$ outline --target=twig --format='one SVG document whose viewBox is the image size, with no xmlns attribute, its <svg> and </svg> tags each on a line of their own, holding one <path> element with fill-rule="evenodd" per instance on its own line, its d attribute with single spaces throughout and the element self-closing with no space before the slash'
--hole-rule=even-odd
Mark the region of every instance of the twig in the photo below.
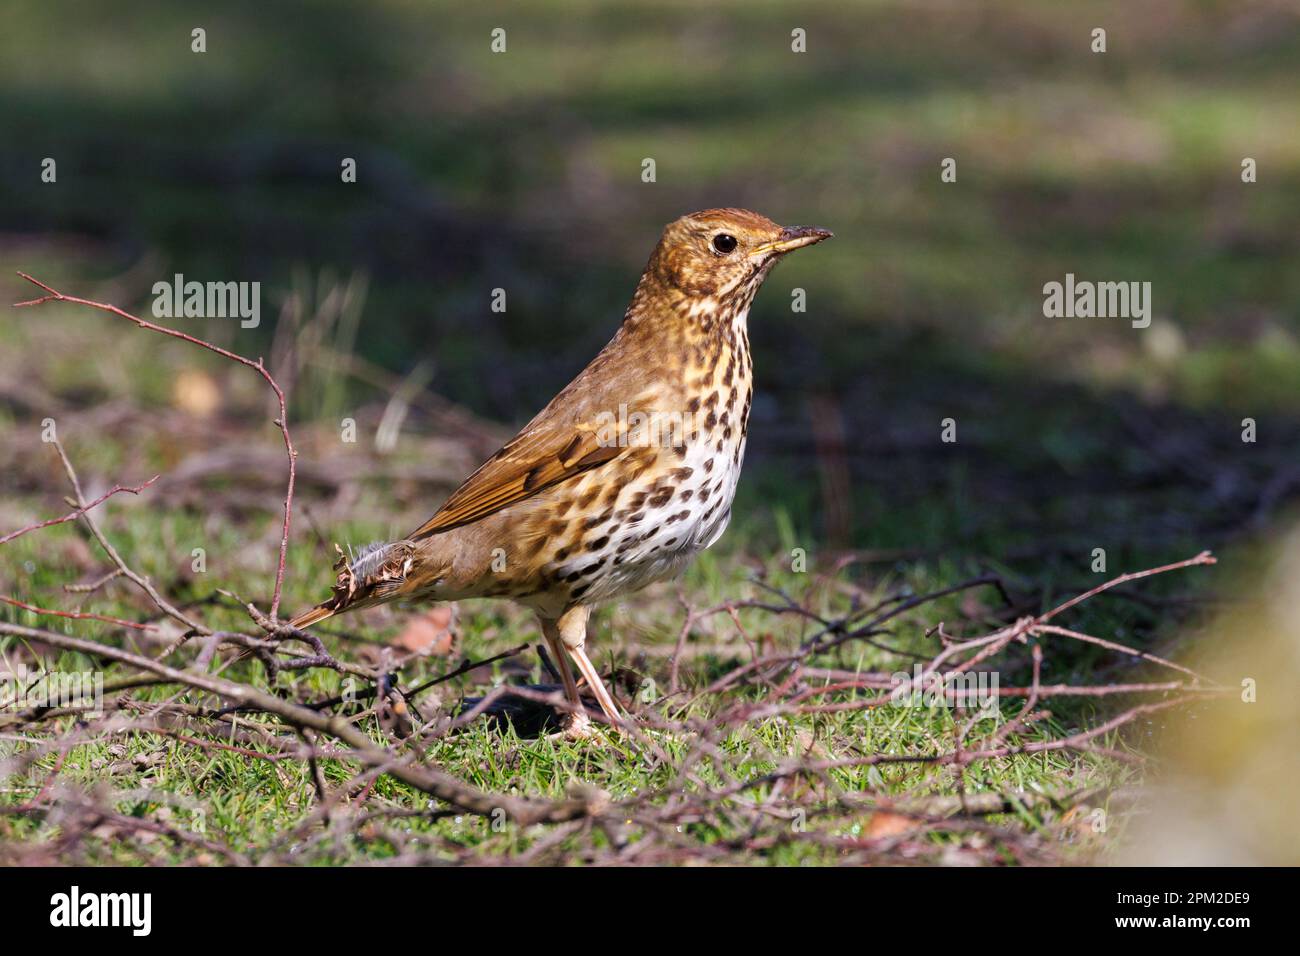
<svg viewBox="0 0 1300 956">
<path fill-rule="evenodd" d="M 92 593 L 118 577 L 123 576 L 120 568 L 114 568 L 94 581 L 86 584 L 65 584 L 63 588 L 65 592 L 84 594 Z"/>
<path fill-rule="evenodd" d="M 210 634 L 209 629 L 190 618 L 167 601 L 157 590 L 150 581 L 131 569 L 104 534 L 88 511 L 79 478 L 61 442 L 56 437 L 52 443 L 62 463 L 77 502 L 82 512 L 79 516 L 118 570 L 148 595 L 151 600 L 162 612 L 188 627 L 191 631 L 201 634 Z"/>
<path fill-rule="evenodd" d="M 144 624 L 113 617 L 89 613 L 65 611 L 37 607 L 0 594 L 0 602 L 40 615 L 48 615 L 74 619 L 99 621 L 137 630 L 148 630 L 155 629 L 155 625 Z"/>
<path fill-rule="evenodd" d="M 1189 559 L 1141 571 L 1122 574 L 1063 603 L 1036 618 L 1039 624 L 1045 623 L 1066 610 L 1100 593 L 1128 582 L 1171 571 L 1199 565 L 1212 565 L 1218 562 L 1208 549 Z"/>
<path fill-rule="evenodd" d="M 1054 625 L 1040 623 L 1034 627 L 1035 634 L 1053 634 L 1092 644 L 1134 656 L 1186 674 L 1200 680 L 1209 680 L 1192 669 L 1168 660 L 1162 657 L 1121 644 Z"/>
<path fill-rule="evenodd" d="M 34 299 L 16 303 L 15 307 L 29 307 L 52 301 L 58 301 L 87 306 L 111 313 L 134 323 L 139 327 L 186 341 L 199 346 L 254 370 L 267 382 L 274 392 L 279 405 L 280 417 L 275 420 L 281 431 L 288 459 L 288 476 L 278 563 L 271 606 L 269 615 L 273 622 L 277 620 L 285 571 L 296 471 L 296 453 L 287 424 L 287 405 L 283 391 L 260 359 L 254 361 L 191 335 L 141 319 L 113 305 L 67 295 L 23 272 L 18 272 L 19 276 L 46 291 L 47 295 Z"/>
<path fill-rule="evenodd" d="M 38 530 L 74 520 L 82 515 L 88 510 L 97 506 L 118 493 L 128 493 L 136 495 L 155 483 L 161 476 L 155 475 L 144 483 L 131 487 L 116 485 L 110 490 L 86 505 L 76 509 L 64 516 L 37 523 L 14 531 L 0 538 L 0 546 L 32 531 Z"/>
<path fill-rule="evenodd" d="M 157 661 L 98 643 L 52 632 L 0 622 L 0 633 L 38 640 L 66 649 L 100 656 L 155 674 L 168 680 L 252 706 L 277 716 L 295 728 L 309 728 L 339 739 L 352 748 L 352 756 L 422 791 L 472 813 L 487 816 L 499 810 L 520 824 L 567 820 L 589 815 L 593 809 L 588 800 L 547 801 L 486 793 L 432 768 L 414 765 L 375 746 L 371 739 L 343 718 L 325 716 L 311 709 L 243 684 L 172 668 Z"/>
</svg>

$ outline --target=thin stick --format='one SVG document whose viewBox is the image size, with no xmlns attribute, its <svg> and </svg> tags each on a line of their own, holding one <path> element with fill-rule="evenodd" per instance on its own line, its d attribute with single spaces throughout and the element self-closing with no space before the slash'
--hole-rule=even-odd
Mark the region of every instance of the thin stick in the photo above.
<svg viewBox="0 0 1300 956">
<path fill-rule="evenodd" d="M 155 625 L 143 624 L 113 617 L 89 613 L 65 611 L 37 607 L 0 594 L 0 602 L 40 615 L 49 615 L 82 620 L 96 620 L 138 630 L 147 630 L 156 629 Z"/>
<path fill-rule="evenodd" d="M 0 537 L 0 546 L 29 532 L 71 521 L 79 517 L 88 510 L 97 506 L 118 493 L 138 494 L 158 481 L 161 475 L 156 475 L 143 483 L 133 487 L 127 487 L 119 484 L 84 507 L 80 507 L 61 517 L 45 521 L 22 528 Z"/>
<path fill-rule="evenodd" d="M 211 633 L 209 629 L 193 620 L 166 600 L 148 580 L 130 568 L 99 527 L 88 511 L 79 478 L 60 441 L 56 437 L 52 443 L 62 463 L 76 500 L 82 511 L 80 517 L 115 566 L 130 580 L 145 593 L 159 610 L 186 626 L 196 633 L 205 635 Z"/>
<path fill-rule="evenodd" d="M 1200 565 L 1212 565 L 1218 562 L 1209 550 L 1201 552 L 1192 558 L 1166 565 L 1137 572 L 1122 574 L 1057 606 L 1051 610 L 1037 617 L 1036 622 L 1040 626 L 1066 610 L 1098 594 L 1127 582 L 1188 567 Z"/>
<path fill-rule="evenodd" d="M 65 584 L 63 588 L 65 592 L 84 594 L 92 593 L 118 577 L 122 576 L 122 569 L 114 568 L 94 581 L 86 584 Z"/>
<path fill-rule="evenodd" d="M 1049 624 L 1039 624 L 1033 629 L 1036 634 L 1054 634 L 1093 644 L 1123 653 L 1182 672 L 1199 680 L 1209 679 L 1190 668 L 1156 655 L 1121 644 L 1076 631 Z"/>
<path fill-rule="evenodd" d="M 47 631 L 0 622 L 0 633 L 42 641 L 64 649 L 95 655 L 129 665 L 163 678 L 271 713 L 298 729 L 309 728 L 343 741 L 352 749 L 349 755 L 430 795 L 476 814 L 488 817 L 500 810 L 521 825 L 568 820 L 592 815 L 594 808 L 586 799 L 571 799 L 552 801 L 488 793 L 463 783 L 447 773 L 411 763 L 378 747 L 367 735 L 344 718 L 327 716 L 293 702 L 239 683 L 170 667 L 155 660 L 91 641 Z"/>
<path fill-rule="evenodd" d="M 287 407 L 284 393 L 259 357 L 256 362 L 191 335 L 141 319 L 113 305 L 64 294 L 27 274 L 20 271 L 19 276 L 46 291 L 47 295 L 31 300 L 16 303 L 14 307 L 29 307 L 52 301 L 58 301 L 87 306 L 111 313 L 128 320 L 140 327 L 192 343 L 254 370 L 267 382 L 274 392 L 279 405 L 280 416 L 274 423 L 280 427 L 288 459 L 288 477 L 278 563 L 271 607 L 269 616 L 273 622 L 277 620 L 285 571 L 296 473 L 296 453 L 287 424 Z"/>
</svg>

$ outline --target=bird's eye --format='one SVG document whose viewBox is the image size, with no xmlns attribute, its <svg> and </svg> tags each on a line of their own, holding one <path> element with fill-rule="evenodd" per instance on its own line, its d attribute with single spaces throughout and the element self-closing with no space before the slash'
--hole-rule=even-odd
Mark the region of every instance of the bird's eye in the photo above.
<svg viewBox="0 0 1300 956">
<path fill-rule="evenodd" d="M 714 249 L 721 254 L 728 254 L 734 251 L 738 245 L 737 240 L 734 236 L 724 233 L 720 233 L 713 238 L 712 244 Z"/>
</svg>

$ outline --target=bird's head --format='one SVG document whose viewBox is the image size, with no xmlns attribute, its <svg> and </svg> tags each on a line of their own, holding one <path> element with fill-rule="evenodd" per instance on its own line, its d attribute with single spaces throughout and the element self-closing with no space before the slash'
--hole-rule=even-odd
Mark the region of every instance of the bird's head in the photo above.
<svg viewBox="0 0 1300 956">
<path fill-rule="evenodd" d="M 647 278 L 651 278 L 662 288 L 689 299 L 709 299 L 726 304 L 739 297 L 745 307 L 772 267 L 789 252 L 831 237 L 832 233 L 826 229 L 804 226 L 784 227 L 757 213 L 738 208 L 717 208 L 691 213 L 667 225 L 647 267 Z"/>
</svg>

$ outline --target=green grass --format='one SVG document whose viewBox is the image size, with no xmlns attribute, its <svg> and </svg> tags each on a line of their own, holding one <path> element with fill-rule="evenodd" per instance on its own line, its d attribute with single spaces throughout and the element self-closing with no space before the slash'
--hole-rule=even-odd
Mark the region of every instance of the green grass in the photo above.
<svg viewBox="0 0 1300 956">
<path fill-rule="evenodd" d="M 571 342 L 574 363 L 609 336 L 661 224 L 700 205 L 737 203 L 835 228 L 836 241 L 782 267 L 756 305 L 754 344 L 770 390 L 797 397 L 802 382 L 781 372 L 795 342 L 816 353 L 822 384 L 836 388 L 892 369 L 874 358 L 895 328 L 934 332 L 971 352 L 1004 351 L 1015 379 L 1038 380 L 1063 353 L 1073 374 L 1108 387 L 1155 383 L 1202 404 L 1206 374 L 1243 404 L 1289 408 L 1270 374 L 1232 374 L 1233 355 L 1249 357 L 1257 341 L 1288 341 L 1285 369 L 1295 368 L 1299 279 L 1280 264 L 1295 258 L 1300 175 L 1293 63 L 1300 41 L 1294 20 L 1279 12 L 1253 22 L 1230 3 L 1182 4 L 1157 12 L 1116 2 L 1076 12 L 1004 0 L 989 10 L 918 11 L 899 3 L 803 5 L 797 15 L 777 4 L 721 3 L 701 22 L 695 4 L 585 5 L 557 16 L 540 3 L 455 11 L 401 2 L 369 3 L 363 17 L 347 3 L 231 4 L 206 15 L 210 52 L 188 52 L 195 13 L 151 2 L 130 27 L 91 7 L 55 32 L 43 3 L 17 3 L 0 44 L 0 111 L 11 129 L 0 199 L 15 229 L 90 241 L 89 261 L 70 263 L 80 277 L 120 273 L 149 252 L 156 272 L 262 280 L 268 290 L 289 291 L 296 266 L 376 273 L 360 350 L 382 364 L 405 371 L 414 355 L 438 354 L 441 388 L 499 419 L 528 414 L 549 397 L 551 385 L 527 370 Z M 1193 360 L 1161 363 L 1124 324 L 1049 322 L 1041 318 L 1041 285 L 1067 273 L 1153 282 L 1158 316 L 1182 332 Z M 31 187 L 22 174 L 51 154 L 63 164 L 58 186 Z M 1112 46 L 1105 56 L 1088 53 L 1086 39 L 1096 21 L 1108 24 Z M 811 314 L 794 318 L 785 307 L 791 286 L 808 288 Z M 338 160 L 356 155 L 363 175 L 354 187 L 338 182 Z M 489 315 L 487 289 L 509 288 L 511 311 Z M 788 52 L 793 20 L 810 32 L 807 55 Z M 1259 183 L 1241 184 L 1238 165 L 1246 154 L 1259 161 Z M 508 28 L 509 53 L 489 53 L 489 30 Z M 958 183 L 939 183 L 939 159 L 958 158 Z M 909 368 L 922 376 L 939 372 L 919 346 Z M 644 156 L 660 166 L 654 185 L 638 180 Z M 272 40 L 289 29 L 301 37 L 293 51 Z M 504 362 L 521 380 L 504 386 L 495 374 Z M 42 68 L 56 49 L 60 70 Z"/>
<path fill-rule="evenodd" d="M 69 751 L 59 777 L 60 785 L 99 790 L 120 813 L 184 825 L 249 857 L 287 858 L 276 841 L 308 819 L 317 799 L 307 764 L 293 761 L 274 763 L 145 734 L 107 735 Z M 767 784 L 744 792 L 745 801 L 770 802 L 777 815 L 753 832 L 741 801 L 725 801 L 669 838 L 687 856 L 716 852 L 731 861 L 777 864 L 834 863 L 848 851 L 835 844 L 870 827 L 870 805 L 957 793 L 954 774 L 924 769 L 866 767 L 831 772 L 829 786 L 786 788 L 778 794 Z M 574 744 L 548 738 L 520 739 L 512 728 L 481 722 L 425 750 L 425 760 L 486 791 L 560 799 L 579 785 L 598 787 L 620 802 L 657 794 L 629 820 L 622 838 L 635 845 L 652 828 L 636 820 L 678 795 L 673 765 L 690 751 L 690 737 L 654 735 L 667 760 L 649 768 L 628 743 L 609 738 Z M 936 752 L 937 743 L 952 738 L 956 725 L 951 711 L 897 707 L 826 719 L 757 721 L 717 742 L 728 758 L 724 768 L 706 763 L 684 793 L 758 778 L 806 752 L 811 740 L 827 759 L 883 754 Z M 433 819 L 428 797 L 385 778 L 376 786 L 358 815 L 394 813 L 390 826 L 363 826 L 337 840 L 318 825 L 295 838 L 293 860 L 305 863 L 354 863 L 418 851 L 453 860 L 461 849 L 482 860 L 525 851 L 549 835 L 547 827 L 493 829 L 491 821 L 460 815 Z M 1066 808 L 1075 792 L 1115 786 L 1133 777 L 1103 758 L 1058 753 L 990 761 L 962 775 L 965 794 L 1058 795 Z M 1031 837 L 1032 859 L 1076 858 L 1060 809 L 1029 806 L 1014 814 L 992 815 L 986 820 L 1018 846 Z M 88 863 L 190 862 L 207 851 L 99 837 L 76 848 Z M 606 834 L 583 828 L 548 849 L 549 860 L 575 862 L 600 856 L 609 849 Z M 921 840 L 920 856 L 940 859 L 944 847 L 966 848 L 988 860 L 986 848 L 999 845 L 999 833 L 975 838 L 943 829 Z M 50 843 L 62 835 L 58 820 L 11 817 L 4 822 L 6 843 Z M 26 780 L 10 779 L 2 802 L 11 807 L 37 794 L 54 761 L 39 761 Z M 340 689 L 327 675 L 312 675 L 284 687 L 291 693 L 325 697 Z M 357 767 L 325 759 L 321 764 L 329 785 L 343 786 Z M 1065 728 L 1051 721 L 1035 734 L 1011 736 L 1011 743 L 1052 738 Z M 795 831 L 786 816 L 803 811 L 807 828 Z M 745 851 L 745 841 L 775 841 L 761 852 Z M 167 697 L 159 691 L 134 694 L 143 703 Z M 85 668 L 89 662 L 63 658 L 58 667 Z M 1106 843 L 1090 839 L 1086 848 L 1093 855 Z M 711 715 L 699 709 L 685 716 L 707 721 Z"/>
<path fill-rule="evenodd" d="M 1295 18 L 1231 3 L 953 6 L 770 3 L 498 4 L 472 9 L 404 2 L 229 3 L 200 14 L 170 2 L 135 3 L 130 17 L 82 3 L 54 22 L 49 3 L 11 3 L 0 39 L 0 221 L 8 267 L 147 313 L 151 282 L 173 275 L 263 282 L 263 328 L 183 321 L 181 327 L 293 374 L 290 416 L 306 464 L 362 466 L 337 485 L 304 477 L 287 578 L 286 607 L 317 601 L 329 580 L 329 543 L 387 538 L 417 524 L 482 456 L 457 447 L 417 408 L 392 456 L 337 441 L 340 418 L 378 416 L 389 390 L 273 358 L 280 303 L 297 294 L 308 317 L 329 289 L 355 275 L 369 281 L 355 326 L 329 324 L 322 336 L 400 379 L 422 361 L 436 369 L 431 390 L 495 421 L 522 423 L 609 338 L 661 224 L 693 208 L 731 203 L 835 229 L 837 239 L 780 267 L 750 316 L 758 386 L 748 464 L 730 533 L 679 585 L 693 607 L 764 596 L 755 575 L 834 616 L 853 599 L 938 589 L 992 570 L 1035 609 L 1100 582 L 1089 555 L 1103 547 L 1113 574 L 1232 545 L 1257 522 L 1274 478 L 1293 461 L 1297 433 L 1300 171 Z M 674 792 L 759 777 L 816 744 L 829 757 L 931 752 L 952 742 L 953 712 L 887 708 L 744 722 L 684 784 L 671 768 L 698 740 L 664 737 L 665 764 L 632 754 L 627 740 L 574 746 L 479 722 L 429 746 L 422 758 L 488 790 L 558 798 L 580 780 L 624 801 L 649 793 L 654 807 L 619 825 L 496 831 L 474 818 L 438 817 L 423 796 L 384 777 L 359 812 L 386 815 L 294 835 L 292 860 L 323 862 L 537 853 L 544 860 L 604 859 L 625 840 L 654 860 L 792 863 L 869 859 L 1004 862 L 1106 857 L 1123 827 L 1124 807 L 1105 802 L 1142 778 L 1111 755 L 1064 753 L 981 762 L 963 776 L 924 766 L 868 766 L 751 789 L 695 819 L 653 825 Z M 273 448 L 279 439 L 257 378 L 102 315 L 45 306 L 0 321 L 0 532 L 64 509 L 62 476 L 38 430 L 53 415 L 83 478 L 101 488 L 171 470 L 205 452 Z M 151 734 L 100 736 L 68 751 L 55 784 L 103 793 L 122 814 L 194 830 L 253 859 L 285 859 L 280 841 L 313 814 L 315 786 L 300 762 L 256 760 Z M 106 530 L 134 565 L 214 627 L 249 626 L 218 588 L 266 604 L 278 537 L 279 462 L 264 475 L 234 471 L 104 508 Z M 0 850 L 132 863 L 205 859 L 212 851 L 160 837 L 75 830 L 75 820 L 12 811 L 34 797 L 59 759 L 54 751 L 1 791 Z M 0 595 L 137 619 L 151 610 L 121 581 L 83 600 L 61 590 L 108 567 L 71 525 L 15 540 L 0 554 Z M 1065 804 L 1040 804 L 863 847 L 876 803 L 958 793 L 1072 794 L 1098 787 L 1112 826 L 1094 835 Z M 592 624 L 596 658 L 664 686 L 684 611 L 667 585 L 602 610 Z M 1205 578 L 1145 581 L 1142 597 L 1088 602 L 1069 623 L 1089 632 L 1178 655 Z M 1066 274 L 1153 282 L 1154 328 L 1043 319 L 1041 285 Z M 405 687 L 536 636 L 530 616 L 502 604 L 465 604 L 455 660 L 419 660 L 401 673 Z M 949 597 L 890 622 L 892 646 L 933 654 L 935 624 L 970 635 L 999 624 L 1003 611 L 989 592 Z M 699 625 L 681 677 L 700 689 L 749 655 L 724 614 Z M 1144 673 L 1098 649 L 1049 645 L 1043 679 L 1083 683 Z M 427 694 L 427 714 L 447 715 L 495 681 L 538 682 L 542 672 L 534 654 Z M 356 661 L 388 643 L 402 619 L 379 614 L 340 621 L 330 650 Z M 1060 699 L 1032 734 L 1042 740 L 1095 724 L 1120 704 Z M 677 712 L 675 698 L 643 703 L 647 715 L 709 727 L 723 710 L 764 693 L 747 687 Z M 741 610 L 750 637 L 789 650 L 810 630 L 806 620 Z M 811 399 L 843 414 L 845 460 L 810 447 Z M 190 417 L 175 392 L 181 372 L 209 375 L 221 402 L 213 419 Z M 0 605 L 0 619 L 121 643 L 107 625 L 61 622 Z M 878 649 L 852 642 L 818 664 L 849 670 L 891 665 Z M 301 700 L 335 694 L 338 675 L 316 670 L 276 685 Z M 1088 31 L 1103 21 L 1111 38 L 1104 58 L 1087 52 Z M 266 687 L 260 663 L 238 662 L 225 673 Z M 509 54 L 493 57 L 486 42 L 493 26 L 509 29 Z M 43 157 L 59 160 L 58 185 L 35 182 Z M 359 159 L 359 183 L 339 183 L 341 156 Z M 833 528 L 829 478 L 849 489 Z M 809 54 L 789 53 L 791 27 L 808 29 Z M 1259 160 L 1259 183 L 1239 182 L 1241 156 Z M 189 53 L 189 30 L 208 29 L 209 53 Z M 939 159 L 958 158 L 958 183 L 939 182 Z M 959 443 L 939 444 L 939 421 L 957 419 Z M 1245 416 L 1261 423 L 1257 445 L 1237 439 Z M 494 287 L 509 289 L 508 313 L 487 311 Z M 322 761 L 333 787 L 357 767 Z M 788 311 L 794 287 L 808 290 L 808 314 Z M 809 574 L 789 571 L 793 548 L 811 556 Z M 142 705 L 162 701 L 172 689 L 132 690 Z M 826 582 L 839 548 L 860 553 Z M 658 182 L 639 182 L 645 156 L 657 159 Z M 207 572 L 190 572 L 192 548 L 206 549 Z M 31 753 L 32 741 L 0 737 L 0 747 Z M 11 301 L 32 291 L 0 275 Z M 1025 679 L 1023 650 L 1006 678 Z"/>
<path fill-rule="evenodd" d="M 647 860 L 829 865 L 865 854 L 888 860 L 892 842 L 872 830 L 873 810 L 956 794 L 998 793 L 1025 802 L 1013 812 L 953 820 L 903 835 L 909 859 L 1027 862 L 1103 857 L 1123 828 L 1123 811 L 1108 809 L 1107 794 L 1141 779 L 1139 772 L 1104 755 L 1064 751 L 980 761 L 959 773 L 921 763 L 847 767 L 812 777 L 760 784 L 666 822 L 656 816 L 684 797 L 761 778 L 797 759 L 833 760 L 947 752 L 966 716 L 945 708 L 890 705 L 864 710 L 743 720 L 710 741 L 717 751 L 680 778 L 680 765 L 731 707 L 769 702 L 769 690 L 745 687 L 682 705 L 688 697 L 748 658 L 749 652 L 725 614 L 698 624 L 682 673 L 686 696 L 667 697 L 669 655 L 683 617 L 674 586 L 659 586 L 601 612 L 593 621 L 591 646 L 599 666 L 633 672 L 620 686 L 625 699 L 651 679 L 655 693 L 634 703 L 650 722 L 671 721 L 674 731 L 647 730 L 659 753 L 608 733 L 586 742 L 520 736 L 511 725 L 480 719 L 453 735 L 424 739 L 415 750 L 422 760 L 488 792 L 558 799 L 585 785 L 630 808 L 626 819 L 560 831 L 544 826 L 521 828 L 454 813 L 408 786 L 383 777 L 354 809 L 337 809 L 332 826 L 320 824 L 312 774 L 304 761 L 261 759 L 213 748 L 228 732 L 200 721 L 177 729 L 209 747 L 155 734 L 96 730 L 68 751 L 51 786 L 94 793 L 125 816 L 171 826 L 226 847 L 240 858 L 322 863 L 500 858 L 577 862 L 643 851 Z M 192 510 L 134 505 L 104 509 L 103 526 L 125 557 L 180 602 L 202 602 L 190 610 L 212 627 L 248 630 L 246 615 L 218 587 L 265 605 L 274 551 L 273 513 L 220 522 Z M 815 552 L 808 574 L 790 571 L 789 552 L 801 538 L 789 520 L 776 514 L 777 536 L 743 523 L 689 571 L 679 587 L 694 607 L 771 595 L 747 582 L 754 573 L 829 618 L 851 607 L 826 581 L 855 581 L 860 599 L 939 588 L 969 577 L 974 568 L 948 560 L 909 563 L 883 574 L 850 571 L 829 577 Z M 12 542 L 4 591 L 42 606 L 77 607 L 61 586 L 93 576 L 76 528 L 66 524 Z M 482 659 L 536 635 L 530 616 L 499 602 L 462 603 L 455 659 L 418 659 L 400 671 L 401 685 L 409 688 L 450 669 L 459 658 Z M 65 860 L 128 864 L 222 860 L 207 847 L 106 825 L 61 851 Z M 899 649 L 934 654 L 938 646 L 924 632 L 942 620 L 951 633 L 974 634 L 998 621 L 997 599 L 986 590 L 938 600 L 894 621 L 886 640 Z M 530 651 L 475 678 L 441 685 L 417 700 L 425 719 L 456 714 L 463 695 L 477 695 L 499 682 L 546 684 L 539 659 Z M 0 804 L 13 810 L 40 793 L 65 743 L 83 732 L 74 718 L 59 718 L 30 738 L 7 737 L 5 750 L 22 755 L 43 740 L 56 746 L 4 787 Z M 328 645 L 341 659 L 354 659 L 394 637 L 406 614 L 381 611 L 341 619 Z M 322 592 L 326 567 L 299 521 L 287 577 L 286 608 L 303 607 Z M 0 815 L 0 839 L 13 854 L 38 845 L 59 846 L 69 824 L 59 815 Z M 800 618 L 743 608 L 738 614 L 747 634 L 777 649 L 791 649 L 812 631 Z M 1054 701 L 1052 717 L 1008 738 L 1011 744 L 1056 739 L 1100 719 L 1092 705 Z M 810 659 L 808 666 L 907 670 L 911 663 L 857 641 Z M 321 669 L 278 677 L 274 690 L 300 702 L 332 697 L 343 690 L 339 673 Z M 118 643 L 112 627 L 91 622 L 65 622 L 0 607 L 0 619 Z M 83 604 L 97 613 L 138 618 L 147 610 L 132 589 L 119 580 Z M 1102 655 L 1048 647 L 1048 660 L 1083 681 Z M 1087 616 L 1088 625 L 1109 636 L 1122 632 L 1133 615 L 1122 604 Z M 260 663 L 224 660 L 222 676 L 269 687 Z M 127 692 L 140 712 L 176 697 L 177 687 L 147 687 Z M 320 762 L 328 787 L 341 787 L 361 768 L 353 761 L 325 759 Z M 1107 832 L 1096 834 L 1078 824 L 1080 793 L 1086 806 L 1108 810 Z M 384 531 L 380 525 L 353 524 L 329 528 L 340 540 L 358 542 Z M 95 670 L 96 662 L 57 652 L 45 658 L 54 670 Z M 195 545 L 209 554 L 206 574 L 178 573 Z M 370 715 L 358 723 L 381 745 L 395 745 Z M 22 642 L 6 637 L 0 647 L 10 659 L 23 656 Z M 86 460 L 94 444 L 78 439 L 71 454 Z M 974 726 L 972 740 L 996 729 L 987 719 Z M 191 693 L 182 699 L 211 708 L 217 701 Z M 109 682 L 131 671 L 111 666 L 102 672 Z M 1007 699 L 1002 714 L 1013 715 L 1021 702 Z M 269 753 L 270 747 L 240 740 L 239 746 Z M 276 724 L 252 714 L 241 724 Z M 1101 746 L 1127 747 L 1117 734 Z M 841 692 L 825 702 L 852 700 Z"/>
</svg>

